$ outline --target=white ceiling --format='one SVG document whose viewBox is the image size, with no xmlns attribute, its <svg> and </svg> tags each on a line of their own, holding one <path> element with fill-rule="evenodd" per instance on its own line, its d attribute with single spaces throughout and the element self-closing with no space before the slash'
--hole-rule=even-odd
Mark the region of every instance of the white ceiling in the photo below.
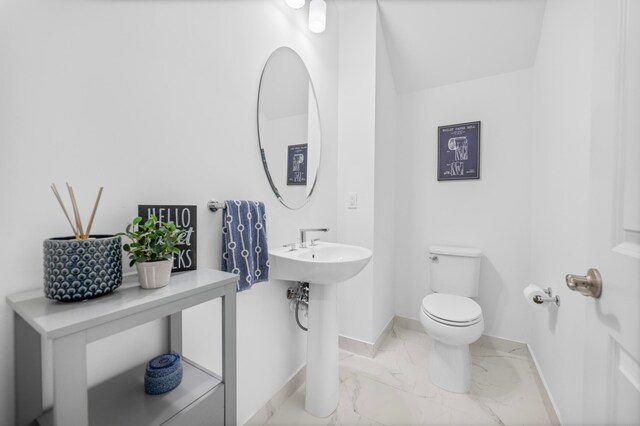
<svg viewBox="0 0 640 426">
<path fill-rule="evenodd" d="M 381 20 L 397 91 L 402 93 L 485 77 L 530 67 L 534 64 L 544 12 L 546 0 L 378 0 Z"/>
</svg>

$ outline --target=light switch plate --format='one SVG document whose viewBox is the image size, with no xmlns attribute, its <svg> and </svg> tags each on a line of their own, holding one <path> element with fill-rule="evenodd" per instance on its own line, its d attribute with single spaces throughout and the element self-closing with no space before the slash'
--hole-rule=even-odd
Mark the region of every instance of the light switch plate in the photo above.
<svg viewBox="0 0 640 426">
<path fill-rule="evenodd" d="M 350 192 L 348 195 L 347 209 L 357 209 L 358 207 L 358 194 L 355 192 Z"/>
</svg>

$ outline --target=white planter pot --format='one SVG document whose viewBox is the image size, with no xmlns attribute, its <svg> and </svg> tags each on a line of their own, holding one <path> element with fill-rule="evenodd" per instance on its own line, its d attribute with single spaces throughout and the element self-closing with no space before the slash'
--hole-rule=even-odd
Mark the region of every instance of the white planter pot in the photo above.
<svg viewBox="0 0 640 426">
<path fill-rule="evenodd" d="M 166 286 L 169 283 L 173 262 L 172 258 L 168 260 L 152 262 L 137 262 L 136 265 L 140 286 L 145 289 L 154 289 Z"/>
</svg>

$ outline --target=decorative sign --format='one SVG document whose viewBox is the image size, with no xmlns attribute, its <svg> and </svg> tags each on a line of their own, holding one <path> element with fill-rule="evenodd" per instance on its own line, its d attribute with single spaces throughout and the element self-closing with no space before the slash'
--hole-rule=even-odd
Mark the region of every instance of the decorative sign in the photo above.
<svg viewBox="0 0 640 426">
<path fill-rule="evenodd" d="M 481 121 L 473 122 L 438 127 L 438 181 L 475 179 L 479 179 L 480 175 L 480 133 Z"/>
<path fill-rule="evenodd" d="M 175 205 L 138 205 L 138 215 L 142 217 L 144 221 L 148 219 L 151 214 L 155 215 L 159 221 L 166 222 L 171 221 L 175 223 L 177 228 L 186 230 L 181 236 L 182 242 L 178 246 L 180 253 L 174 255 L 174 260 L 172 272 L 176 272 L 197 269 L 197 206 Z"/>
<path fill-rule="evenodd" d="M 287 177 L 287 185 L 306 185 L 307 181 L 307 150 L 308 144 L 300 144 L 298 145 L 292 145 L 288 146 Z"/>
</svg>

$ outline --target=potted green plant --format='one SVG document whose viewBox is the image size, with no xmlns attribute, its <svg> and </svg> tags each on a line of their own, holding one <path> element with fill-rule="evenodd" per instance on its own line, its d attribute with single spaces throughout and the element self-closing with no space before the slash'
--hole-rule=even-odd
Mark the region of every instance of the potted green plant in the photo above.
<svg viewBox="0 0 640 426">
<path fill-rule="evenodd" d="M 179 253 L 179 249 L 176 245 L 180 243 L 184 230 L 178 229 L 172 221 L 166 222 L 159 221 L 155 215 L 151 215 L 143 224 L 141 216 L 133 219 L 132 223 L 127 225 L 125 232 L 118 234 L 128 237 L 133 242 L 123 245 L 123 250 L 129 254 L 130 266 L 136 265 L 140 287 L 147 289 L 161 288 L 168 284 L 173 263 L 173 255 Z"/>
</svg>

